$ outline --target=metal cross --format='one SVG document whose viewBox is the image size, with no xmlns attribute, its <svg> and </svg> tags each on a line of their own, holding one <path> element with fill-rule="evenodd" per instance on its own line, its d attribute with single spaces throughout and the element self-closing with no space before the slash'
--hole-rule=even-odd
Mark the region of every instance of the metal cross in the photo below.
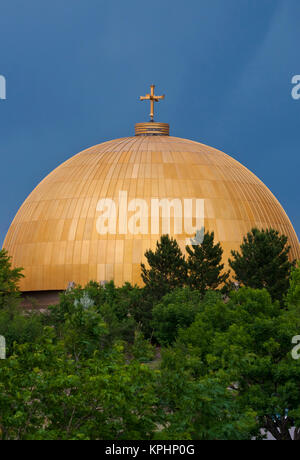
<svg viewBox="0 0 300 460">
<path fill-rule="evenodd" d="M 156 96 L 154 91 L 155 87 L 155 85 L 151 85 L 151 90 L 150 94 L 146 94 L 146 96 L 140 96 L 140 99 L 141 101 L 148 100 L 150 101 L 150 117 L 152 123 L 154 120 L 154 102 L 157 102 L 165 98 L 165 95 L 160 96 Z"/>
</svg>

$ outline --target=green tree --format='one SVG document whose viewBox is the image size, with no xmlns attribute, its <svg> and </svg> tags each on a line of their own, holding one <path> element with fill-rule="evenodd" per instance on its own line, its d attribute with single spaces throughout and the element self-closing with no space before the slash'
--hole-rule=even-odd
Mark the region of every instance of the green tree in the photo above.
<svg viewBox="0 0 300 460">
<path fill-rule="evenodd" d="M 290 285 L 286 298 L 286 302 L 289 307 L 295 306 L 300 308 L 300 261 L 298 261 L 297 267 L 293 268 L 291 274 L 290 279 L 289 281 Z"/>
<path fill-rule="evenodd" d="M 212 378 L 195 381 L 192 376 L 179 368 L 175 370 L 167 368 L 155 371 L 135 360 L 128 362 L 121 345 L 115 344 L 112 349 L 104 353 L 98 351 L 88 358 L 75 360 L 67 353 L 62 341 L 57 342 L 53 328 L 46 328 L 40 343 L 16 345 L 12 356 L 0 363 L 0 440 L 111 440 L 204 439 L 249 439 L 255 424 L 254 413 L 241 411 L 236 399 L 226 388 L 225 382 Z"/>
<path fill-rule="evenodd" d="M 156 245 L 156 251 L 148 250 L 145 254 L 148 264 L 150 268 L 148 270 L 145 265 L 141 263 L 142 274 L 142 278 L 149 293 L 150 292 L 154 299 L 161 299 L 165 294 L 178 287 L 183 287 L 187 281 L 187 268 L 185 258 L 175 239 L 169 237 L 169 235 L 163 235 L 160 240 Z"/>
<path fill-rule="evenodd" d="M 5 337 L 6 343 L 6 355 L 10 356 L 12 352 L 14 344 L 34 343 L 39 340 L 43 333 L 44 321 L 44 317 L 38 312 L 33 311 L 31 312 L 24 312 L 18 305 L 11 305 L 0 309 L 0 335 Z"/>
<path fill-rule="evenodd" d="M 156 391 L 156 374 L 146 366 L 135 361 L 126 363 L 122 345 L 116 345 L 107 353 L 97 352 L 87 359 L 77 360 L 71 358 L 66 352 L 63 342 L 56 343 L 53 329 L 47 328 L 40 344 L 25 344 L 16 346 L 13 356 L 0 362 L 0 439 L 7 440 L 61 440 L 75 439 L 92 440 L 151 439 L 161 418 Z"/>
<path fill-rule="evenodd" d="M 287 246 L 288 238 L 284 235 L 280 235 L 278 231 L 271 229 L 261 230 L 254 228 L 243 238 L 243 242 L 240 247 L 240 252 L 236 251 L 231 251 L 233 258 L 229 260 L 229 264 L 235 273 L 235 279 L 242 285 L 258 289 L 267 289 L 273 299 L 281 300 L 283 296 L 287 292 L 289 285 L 289 276 L 292 268 L 295 263 L 289 261 L 289 254 L 290 246 Z"/>
<path fill-rule="evenodd" d="M 225 284 L 229 276 L 229 272 L 224 272 L 224 264 L 221 263 L 222 260 L 223 250 L 219 242 L 214 245 L 214 232 L 207 232 L 205 233 L 197 232 L 195 237 L 191 241 L 192 245 L 185 248 L 188 254 L 187 264 L 188 270 L 188 283 L 191 288 L 199 291 L 203 297 L 207 290 L 216 290 L 220 286 Z"/>
<path fill-rule="evenodd" d="M 201 298 L 199 291 L 192 291 L 188 288 L 183 289 L 176 289 L 162 298 L 160 302 L 155 305 L 153 309 L 153 318 L 152 323 L 154 335 L 161 345 L 169 345 L 173 343 L 176 338 L 179 328 L 187 328 L 194 320 L 197 313 L 200 310 Z"/>
<path fill-rule="evenodd" d="M 51 313 L 48 320 L 48 325 L 55 325 L 58 336 L 63 336 L 63 328 L 65 331 L 65 323 L 70 321 L 71 317 L 76 318 L 78 326 L 83 325 L 83 315 L 87 320 L 87 314 L 93 313 L 95 321 L 105 322 L 107 326 L 106 342 L 109 346 L 116 340 L 125 340 L 131 342 L 134 340 L 134 332 L 136 328 L 137 322 L 132 314 L 139 300 L 142 296 L 141 289 L 135 286 L 134 287 L 127 283 L 122 287 L 117 288 L 112 281 L 105 286 L 93 281 L 88 283 L 84 288 L 77 286 L 61 294 L 59 304 L 51 307 L 50 308 Z M 91 333 L 93 322 L 88 325 Z"/>
<path fill-rule="evenodd" d="M 251 410 L 255 411 L 259 428 L 269 432 L 278 440 L 300 439 L 300 389 L 299 385 L 300 371 L 299 362 L 292 358 L 292 338 L 300 332 L 300 309 L 292 305 L 283 310 L 278 302 L 272 303 L 272 299 L 266 290 L 254 290 L 250 288 L 243 288 L 236 292 L 232 292 L 229 301 L 225 303 L 220 300 L 213 306 L 208 304 L 196 317 L 195 322 L 187 329 L 179 331 L 179 338 L 176 345 L 179 356 L 185 356 L 186 364 L 190 366 L 195 378 L 212 375 L 220 375 L 227 380 L 228 386 L 235 396 L 237 403 L 243 407 L 244 412 Z M 290 434 L 292 427 L 295 427 L 294 435 Z"/>
<path fill-rule="evenodd" d="M 161 371 L 159 393 L 164 409 L 164 419 L 161 432 L 156 434 L 156 439 L 169 440 L 248 440 L 259 434 L 255 411 L 250 409 L 244 410 L 232 391 L 228 391 L 226 378 L 214 376 L 206 376 L 195 380 L 185 368 L 185 359 L 180 359 L 177 363 L 176 370 L 172 366 L 165 365 Z"/>
<path fill-rule="evenodd" d="M 82 356 L 91 356 L 94 351 L 99 350 L 108 349 L 112 347 L 115 342 L 122 341 L 129 343 L 134 343 L 134 335 L 137 324 L 134 318 L 129 312 L 129 296 L 125 295 L 126 288 L 116 288 L 113 282 L 103 287 L 95 282 L 90 282 L 84 288 L 78 286 L 61 294 L 59 304 L 54 306 L 50 307 L 50 314 L 47 319 L 47 324 L 51 326 L 55 326 L 56 333 L 59 339 L 64 340 L 65 345 L 70 353 L 78 359 Z"/>
<path fill-rule="evenodd" d="M 23 276 L 22 272 L 22 268 L 12 268 L 11 259 L 5 249 L 1 249 L 0 252 L 0 309 L 12 305 L 16 305 L 20 295 L 18 284 L 20 280 Z"/>
<path fill-rule="evenodd" d="M 135 339 L 130 351 L 134 358 L 135 359 L 140 362 L 149 362 L 153 361 L 155 354 L 155 349 L 153 345 L 151 344 L 150 340 L 145 340 L 144 336 L 139 327 L 138 327 L 136 331 L 135 332 Z"/>
</svg>

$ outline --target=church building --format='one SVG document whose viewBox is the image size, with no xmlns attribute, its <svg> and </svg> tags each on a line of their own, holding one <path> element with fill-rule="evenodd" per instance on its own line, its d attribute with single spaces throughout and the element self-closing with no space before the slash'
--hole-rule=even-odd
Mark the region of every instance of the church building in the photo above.
<svg viewBox="0 0 300 460">
<path fill-rule="evenodd" d="M 300 249 L 298 239 L 291 223 L 283 208 L 268 188 L 249 170 L 233 158 L 214 148 L 191 140 L 169 136 L 169 124 L 154 122 L 154 104 L 165 97 L 155 95 L 155 88 L 152 84 L 150 93 L 140 99 L 151 102 L 150 122 L 135 124 L 135 136 L 111 140 L 89 148 L 73 156 L 54 170 L 34 189 L 21 206 L 10 227 L 4 242 L 4 247 L 12 258 L 13 265 L 24 268 L 24 277 L 20 284 L 21 291 L 45 304 L 53 301 L 59 291 L 65 290 L 71 283 L 84 285 L 91 280 L 102 282 L 113 280 L 119 286 L 126 282 L 142 285 L 140 264 L 145 261 L 144 253 L 149 248 L 154 249 L 157 241 L 166 232 L 175 237 L 183 250 L 197 228 L 195 218 L 203 223 L 205 231 L 214 231 L 216 242 L 220 241 L 224 251 L 223 260 L 227 268 L 231 250 L 238 250 L 244 235 L 252 228 L 274 228 L 288 237 L 291 248 L 290 254 L 292 259 L 300 259 Z M 196 215 L 197 205 L 200 214 Z"/>
</svg>

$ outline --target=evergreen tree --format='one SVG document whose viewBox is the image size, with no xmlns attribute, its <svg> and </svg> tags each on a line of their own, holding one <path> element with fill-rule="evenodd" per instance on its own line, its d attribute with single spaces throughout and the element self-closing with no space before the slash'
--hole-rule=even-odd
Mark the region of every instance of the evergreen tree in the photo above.
<svg viewBox="0 0 300 460">
<path fill-rule="evenodd" d="M 216 290 L 220 285 L 225 284 L 229 276 L 229 272 L 223 272 L 224 264 L 221 263 L 222 260 L 223 250 L 219 242 L 214 245 L 214 232 L 206 232 L 205 235 L 203 230 L 197 232 L 195 237 L 191 241 L 193 246 L 187 246 L 186 249 L 188 256 L 187 264 L 188 270 L 188 280 L 189 286 L 193 289 L 200 291 L 200 292 L 203 297 L 207 290 Z"/>
<path fill-rule="evenodd" d="M 300 261 L 298 261 L 298 263 L 296 267 L 292 269 L 292 270 L 289 282 L 290 287 L 289 288 L 287 295 L 285 299 L 285 303 L 289 305 L 290 307 L 293 305 L 298 308 L 300 307 Z"/>
<path fill-rule="evenodd" d="M 273 300 L 277 299 L 280 300 L 287 291 L 289 287 L 289 278 L 292 268 L 296 262 L 290 262 L 288 257 L 290 248 L 287 244 L 288 238 L 272 228 L 264 230 L 254 228 L 243 238 L 243 242 L 240 247 L 241 252 L 235 251 L 230 251 L 234 259 L 229 259 L 229 264 L 235 273 L 235 278 L 240 284 L 257 289 L 267 289 Z"/>
<path fill-rule="evenodd" d="M 185 258 L 175 239 L 171 238 L 167 235 L 163 235 L 157 244 L 155 253 L 151 250 L 146 251 L 145 256 L 150 267 L 148 270 L 143 263 L 141 264 L 142 274 L 142 278 L 148 291 L 150 291 L 154 299 L 160 299 L 167 293 L 178 287 L 183 287 L 187 281 L 187 268 Z"/>
<path fill-rule="evenodd" d="M 2 249 L 0 252 L 0 310 L 8 306 L 15 304 L 19 296 L 18 283 L 23 276 L 22 272 L 22 268 L 12 268 L 11 263 L 11 259 L 8 255 L 6 250 Z"/>
</svg>

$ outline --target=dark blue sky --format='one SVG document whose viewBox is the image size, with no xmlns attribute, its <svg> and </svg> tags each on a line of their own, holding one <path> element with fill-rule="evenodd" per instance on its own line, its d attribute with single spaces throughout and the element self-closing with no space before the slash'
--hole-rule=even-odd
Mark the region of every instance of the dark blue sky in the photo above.
<svg viewBox="0 0 300 460">
<path fill-rule="evenodd" d="M 264 181 L 285 208 L 299 236 L 300 232 L 299 192 L 300 140 L 300 102 L 291 98 L 291 76 L 300 73 L 300 0 L 106 0 L 0 0 L 0 73 L 7 79 L 7 100 L 0 100 L 1 209 L 0 238 L 1 243 L 11 221 L 25 198 L 43 177 L 62 162 L 80 150 L 109 139 L 133 135 L 134 123 L 148 120 L 149 104 L 138 102 L 138 96 L 147 93 L 151 83 L 156 83 L 158 94 L 166 93 L 166 100 L 159 104 L 159 121 L 171 123 L 171 135 L 196 140 L 220 149 L 240 161 Z"/>
</svg>

